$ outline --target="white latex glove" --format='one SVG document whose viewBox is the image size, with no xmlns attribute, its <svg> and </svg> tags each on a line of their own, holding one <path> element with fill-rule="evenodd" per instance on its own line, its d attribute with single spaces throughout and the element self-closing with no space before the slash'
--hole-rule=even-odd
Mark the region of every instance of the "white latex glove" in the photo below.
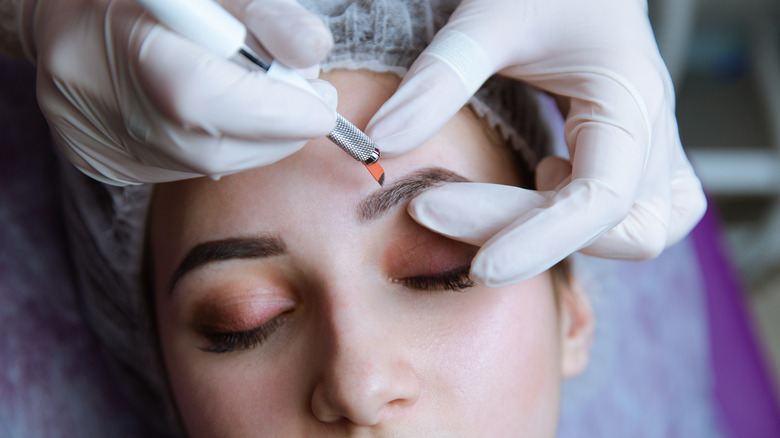
<svg viewBox="0 0 780 438">
<path fill-rule="evenodd" d="M 542 163 L 537 171 L 542 181 L 570 171 L 568 183 L 559 187 L 541 203 L 507 202 L 505 190 L 482 186 L 457 185 L 428 192 L 413 202 L 411 212 L 420 223 L 436 231 L 468 241 L 485 243 L 472 263 L 472 277 L 484 284 L 497 286 L 517 282 L 541 272 L 577 250 L 596 256 L 624 259 L 649 259 L 686 235 L 698 221 L 707 207 L 702 189 L 682 149 L 675 118 L 673 86 L 657 48 L 647 16 L 645 0 L 464 0 L 424 53 L 416 60 L 395 95 L 374 116 L 367 129 L 384 154 L 399 153 L 417 146 L 439 130 L 492 73 L 498 73 L 527 82 L 562 98 L 567 107 L 565 134 L 572 165 L 552 159 Z M 471 208 L 476 201 L 484 208 Z"/>
<path fill-rule="evenodd" d="M 23 0 L 22 37 L 28 56 L 38 63 L 38 101 L 54 137 L 68 159 L 85 173 L 106 183 L 119 185 L 174 180 L 206 175 L 215 177 L 271 163 L 298 151 L 308 139 L 325 135 L 335 126 L 335 111 L 320 97 L 212 55 L 158 24 L 131 0 Z M 332 37 L 323 23 L 292 0 L 222 0 L 221 4 L 233 13 L 278 61 L 295 68 L 315 67 L 332 47 Z M 335 100 L 335 89 L 325 83 L 315 84 L 325 96 Z"/>
</svg>

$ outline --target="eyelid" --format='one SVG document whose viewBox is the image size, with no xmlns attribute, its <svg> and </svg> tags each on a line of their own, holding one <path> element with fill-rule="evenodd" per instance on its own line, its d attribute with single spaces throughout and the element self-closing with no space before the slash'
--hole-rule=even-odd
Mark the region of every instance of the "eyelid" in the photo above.
<svg viewBox="0 0 780 438">
<path fill-rule="evenodd" d="M 460 267 L 433 275 L 417 276 L 406 277 L 399 279 L 391 278 L 391 282 L 399 284 L 414 290 L 435 291 L 451 291 L 462 292 L 477 285 L 469 276 L 470 269 L 470 265 L 466 265 Z"/>
<path fill-rule="evenodd" d="M 260 295 L 230 298 L 216 298 L 197 303 L 190 315 L 191 324 L 194 329 L 202 333 L 236 333 L 248 331 L 259 326 L 281 314 L 289 311 L 297 305 L 294 300 L 282 297 L 267 297 Z"/>
<path fill-rule="evenodd" d="M 249 350 L 263 344 L 278 329 L 286 322 L 288 311 L 257 327 L 246 331 L 218 333 L 219 332 L 204 333 L 204 336 L 209 340 L 209 344 L 198 348 L 205 352 L 222 354 L 237 351 Z"/>
</svg>

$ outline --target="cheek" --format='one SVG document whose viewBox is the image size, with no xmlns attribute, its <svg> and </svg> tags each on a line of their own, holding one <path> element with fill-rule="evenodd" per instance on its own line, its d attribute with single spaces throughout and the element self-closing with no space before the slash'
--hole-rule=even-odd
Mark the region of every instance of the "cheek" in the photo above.
<svg viewBox="0 0 780 438">
<path fill-rule="evenodd" d="M 292 431 L 277 430 L 286 425 L 293 427 L 298 420 L 289 407 L 300 403 L 296 396 L 304 391 L 295 387 L 299 382 L 292 378 L 294 373 L 286 372 L 290 368 L 265 366 L 262 359 L 256 361 L 199 354 L 185 353 L 180 346 L 174 346 L 167 351 L 166 358 L 169 378 L 182 419 L 191 437 L 256 437 L 261 431 L 264 436 L 293 436 Z"/>
<path fill-rule="evenodd" d="M 433 373 L 428 379 L 432 387 L 430 391 L 439 402 L 473 419 L 475 428 L 492 430 L 496 434 L 523 431 L 519 436 L 553 436 L 557 421 L 560 386 L 560 342 L 558 334 L 558 318 L 549 277 L 545 274 L 518 285 L 499 289 L 480 288 L 473 291 L 472 304 L 451 315 L 458 318 L 437 332 L 440 336 L 427 349 L 427 368 Z"/>
</svg>

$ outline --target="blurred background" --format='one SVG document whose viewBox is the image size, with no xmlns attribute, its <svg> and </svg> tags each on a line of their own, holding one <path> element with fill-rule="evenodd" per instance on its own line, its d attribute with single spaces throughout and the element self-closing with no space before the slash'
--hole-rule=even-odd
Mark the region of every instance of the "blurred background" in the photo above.
<svg viewBox="0 0 780 438">
<path fill-rule="evenodd" d="M 671 72 L 677 93 L 677 114 L 682 142 L 703 183 L 712 203 L 722 218 L 732 259 L 744 286 L 754 319 L 757 333 L 761 339 L 767 359 L 773 364 L 776 389 L 780 392 L 780 0 L 649 0 L 649 11 L 661 52 Z"/>
</svg>

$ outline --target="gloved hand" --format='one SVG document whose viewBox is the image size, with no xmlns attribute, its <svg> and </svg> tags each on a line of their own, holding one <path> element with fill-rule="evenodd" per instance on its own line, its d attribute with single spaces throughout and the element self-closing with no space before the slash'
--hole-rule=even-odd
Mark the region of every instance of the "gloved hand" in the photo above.
<svg viewBox="0 0 780 438">
<path fill-rule="evenodd" d="M 468 241 L 485 243 L 472 263 L 472 277 L 484 284 L 498 286 L 520 281 L 545 270 L 577 249 L 595 256 L 624 259 L 649 259 L 686 235 L 705 212 L 706 204 L 700 184 L 682 150 L 674 114 L 674 96 L 671 80 L 658 51 L 647 16 L 647 6 L 644 0 L 464 0 L 407 74 L 395 95 L 379 111 L 366 128 L 384 154 L 399 153 L 417 146 L 439 130 L 492 73 L 498 73 L 527 82 L 556 95 L 567 108 L 565 135 L 572 163 L 551 158 L 541 163 L 536 173 L 554 192 L 529 203 L 527 196 L 510 195 L 517 202 L 508 202 L 506 190 L 483 185 L 460 184 L 428 191 L 411 204 L 410 211 L 419 222 L 430 229 Z"/>
<path fill-rule="evenodd" d="M 67 158 L 85 173 L 103 182 L 119 185 L 173 180 L 205 175 L 215 177 L 275 162 L 299 150 L 308 139 L 325 135 L 335 126 L 335 112 L 321 97 L 267 77 L 261 72 L 252 72 L 228 60 L 218 58 L 159 25 L 134 2 L 127 0 L 23 0 L 22 38 L 28 56 L 38 63 L 38 101 L 54 136 Z M 332 37 L 323 23 L 292 0 L 223 0 L 222 5 L 245 23 L 248 29 L 279 62 L 295 68 L 315 67 L 332 47 Z M 335 89 L 320 82 L 321 93 L 335 99 Z"/>
</svg>

